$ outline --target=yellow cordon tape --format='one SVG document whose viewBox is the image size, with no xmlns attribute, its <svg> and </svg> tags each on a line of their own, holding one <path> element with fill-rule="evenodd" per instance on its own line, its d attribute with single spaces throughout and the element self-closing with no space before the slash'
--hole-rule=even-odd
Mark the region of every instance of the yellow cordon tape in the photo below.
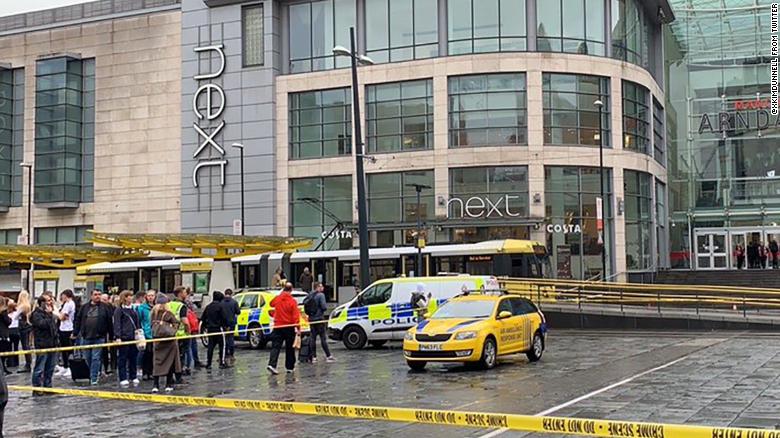
<svg viewBox="0 0 780 438">
<path fill-rule="evenodd" d="M 729 428 L 637 422 L 556 417 L 541 417 L 526 415 L 387 407 L 334 404 L 235 399 L 161 395 L 52 388 L 40 388 L 24 386 L 8 386 L 13 391 L 36 391 L 46 393 L 174 405 L 249 411 L 336 417 L 344 418 L 479 428 L 504 428 L 518 431 L 569 434 L 582 436 L 656 438 L 780 438 L 780 431 L 740 428 Z"/>
<path fill-rule="evenodd" d="M 68 347 L 63 347 L 47 348 L 28 350 L 22 350 L 0 353 L 0 357 L 19 356 L 30 354 L 43 354 L 67 351 L 75 351 L 105 348 L 113 348 L 126 345 L 136 345 L 141 342 L 133 340 L 134 341 L 120 341 L 91 345 L 76 345 Z M 251 328 L 221 332 L 207 333 L 177 337 L 148 339 L 144 341 L 147 344 L 170 341 L 176 341 L 234 334 L 241 333 L 248 333 L 268 330 L 269 328 L 258 327 L 256 328 Z M 284 325 L 274 326 L 269 329 L 292 327 L 299 327 L 300 324 Z M 307 326 L 319 324 L 328 324 L 327 320 L 323 321 L 307 322 Z"/>
</svg>

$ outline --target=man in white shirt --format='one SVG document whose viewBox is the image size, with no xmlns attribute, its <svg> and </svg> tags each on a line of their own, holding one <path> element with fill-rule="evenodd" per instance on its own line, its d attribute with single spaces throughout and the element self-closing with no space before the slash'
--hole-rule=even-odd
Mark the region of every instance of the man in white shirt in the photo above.
<svg viewBox="0 0 780 438">
<path fill-rule="evenodd" d="M 62 292 L 60 297 L 62 304 L 58 316 L 60 321 L 59 328 L 59 337 L 60 347 L 68 347 L 72 345 L 72 339 L 76 309 L 72 290 L 67 289 Z M 63 366 L 59 368 L 55 374 L 64 378 L 71 378 L 71 372 L 69 366 L 69 358 L 71 351 L 65 351 L 61 352 Z"/>
</svg>

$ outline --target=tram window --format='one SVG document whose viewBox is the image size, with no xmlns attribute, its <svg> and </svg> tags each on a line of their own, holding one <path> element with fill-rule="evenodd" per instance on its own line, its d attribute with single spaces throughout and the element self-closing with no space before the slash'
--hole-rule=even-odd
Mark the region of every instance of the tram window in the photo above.
<svg viewBox="0 0 780 438">
<path fill-rule="evenodd" d="M 540 278 L 542 277 L 541 268 L 539 262 L 535 259 L 529 259 L 529 273 L 531 278 Z"/>
<path fill-rule="evenodd" d="M 382 283 L 371 287 L 364 291 L 364 293 L 360 295 L 360 299 L 355 302 L 362 306 L 386 303 L 391 298 L 393 285 L 392 283 Z"/>
</svg>

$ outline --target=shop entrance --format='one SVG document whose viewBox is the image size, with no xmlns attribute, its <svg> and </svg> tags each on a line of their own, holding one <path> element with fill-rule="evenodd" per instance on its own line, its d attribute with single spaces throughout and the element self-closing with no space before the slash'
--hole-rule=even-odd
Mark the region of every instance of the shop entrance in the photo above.
<svg viewBox="0 0 780 438">
<path fill-rule="evenodd" d="M 776 256 L 771 251 L 773 240 L 780 245 L 780 227 L 738 227 L 726 229 L 696 229 L 695 234 L 696 251 L 695 256 L 697 270 L 756 269 L 771 269 L 780 264 L 774 260 Z"/>
</svg>

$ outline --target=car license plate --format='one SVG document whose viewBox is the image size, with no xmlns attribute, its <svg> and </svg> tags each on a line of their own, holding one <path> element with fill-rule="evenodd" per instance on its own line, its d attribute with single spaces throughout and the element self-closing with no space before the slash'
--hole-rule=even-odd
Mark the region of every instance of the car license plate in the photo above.
<svg viewBox="0 0 780 438">
<path fill-rule="evenodd" d="M 440 344 L 420 344 L 419 347 L 420 351 L 441 351 L 442 349 L 442 345 Z"/>
</svg>

